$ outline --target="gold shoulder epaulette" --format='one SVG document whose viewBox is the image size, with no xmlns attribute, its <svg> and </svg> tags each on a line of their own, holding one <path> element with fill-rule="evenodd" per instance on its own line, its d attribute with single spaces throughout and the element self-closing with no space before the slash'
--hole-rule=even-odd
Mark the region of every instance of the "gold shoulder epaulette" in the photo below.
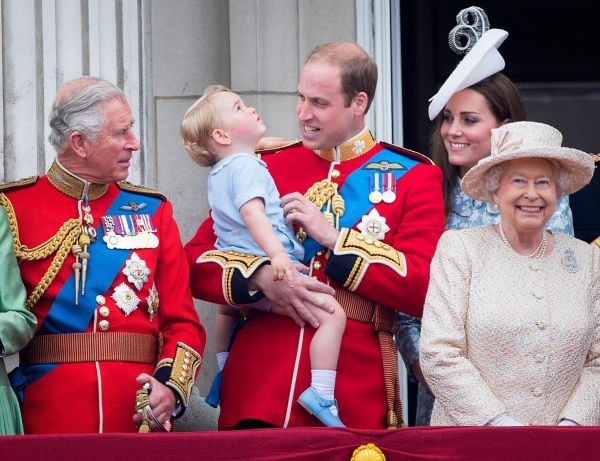
<svg viewBox="0 0 600 461">
<path fill-rule="evenodd" d="M 145 187 L 145 186 L 136 185 L 127 181 L 121 181 L 116 184 L 120 189 L 125 191 L 143 195 L 147 195 L 152 196 L 159 198 L 164 201 L 166 201 L 167 197 L 155 189 Z"/>
<path fill-rule="evenodd" d="M 594 162 L 596 163 L 600 163 L 600 153 L 599 153 L 595 155 L 593 155 Z"/>
<path fill-rule="evenodd" d="M 25 178 L 15 181 L 6 183 L 0 185 L 0 192 L 5 192 L 11 190 L 29 186 L 34 185 L 38 180 L 40 176 L 32 176 Z"/>
<path fill-rule="evenodd" d="M 302 143 L 301 139 L 296 139 L 275 147 L 257 150 L 256 153 L 259 157 L 263 155 L 267 155 L 292 147 L 294 147 L 301 144 Z"/>
<path fill-rule="evenodd" d="M 404 147 L 398 146 L 385 142 L 380 142 L 385 148 L 405 156 L 422 163 L 430 165 L 436 165 L 430 158 L 425 155 L 413 150 Z"/>
</svg>

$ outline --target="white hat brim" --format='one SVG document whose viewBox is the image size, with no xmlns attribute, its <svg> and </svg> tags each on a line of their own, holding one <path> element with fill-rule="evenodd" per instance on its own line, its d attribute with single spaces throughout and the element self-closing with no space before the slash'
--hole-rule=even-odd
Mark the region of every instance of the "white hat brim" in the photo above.
<svg viewBox="0 0 600 461">
<path fill-rule="evenodd" d="M 520 158 L 541 158 L 558 163 L 560 167 L 567 172 L 571 180 L 571 188 L 562 191 L 565 195 L 569 195 L 581 189 L 591 181 L 595 168 L 593 156 L 585 152 L 575 149 L 564 147 L 540 147 L 538 148 L 527 148 L 514 150 L 492 156 L 485 157 L 466 173 L 461 182 L 461 187 L 466 194 L 475 199 L 482 201 L 486 200 L 485 185 L 486 175 L 491 168 L 501 163 Z"/>
<path fill-rule="evenodd" d="M 509 33 L 501 29 L 491 29 L 484 33 L 473 47 L 465 56 L 441 87 L 437 94 L 432 97 L 428 110 L 429 118 L 433 121 L 436 116 L 441 112 L 453 94 L 475 84 L 488 77 L 502 70 L 505 66 L 505 62 L 497 49 L 504 41 Z"/>
</svg>

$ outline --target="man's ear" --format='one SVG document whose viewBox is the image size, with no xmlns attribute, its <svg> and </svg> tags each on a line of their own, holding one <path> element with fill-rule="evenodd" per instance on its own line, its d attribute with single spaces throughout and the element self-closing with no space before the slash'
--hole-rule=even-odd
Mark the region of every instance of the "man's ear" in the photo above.
<svg viewBox="0 0 600 461">
<path fill-rule="evenodd" d="M 367 107 L 368 103 L 368 97 L 365 92 L 359 92 L 354 98 L 355 111 L 356 115 L 364 115 L 366 112 Z"/>
<path fill-rule="evenodd" d="M 217 128 L 212 131 L 211 136 L 214 141 L 218 144 L 223 146 L 227 146 L 232 144 L 232 140 L 228 133 L 220 128 Z"/>
<path fill-rule="evenodd" d="M 88 153 L 91 143 L 80 131 L 75 131 L 69 135 L 68 142 L 69 149 L 75 153 L 79 157 L 83 159 L 87 158 Z"/>
</svg>

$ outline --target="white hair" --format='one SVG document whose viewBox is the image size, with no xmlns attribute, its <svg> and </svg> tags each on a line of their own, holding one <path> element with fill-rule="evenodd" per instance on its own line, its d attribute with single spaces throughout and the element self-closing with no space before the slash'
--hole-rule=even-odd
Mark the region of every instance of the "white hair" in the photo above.
<svg viewBox="0 0 600 461">
<path fill-rule="evenodd" d="M 122 90 L 108 81 L 93 77 L 83 77 L 89 84 L 63 95 L 59 94 L 54 103 L 49 116 L 49 123 L 51 131 L 48 137 L 49 142 L 59 154 L 66 150 L 70 134 L 77 131 L 81 133 L 94 144 L 99 133 L 107 124 L 102 108 L 103 104 L 117 98 L 127 99 Z"/>
<path fill-rule="evenodd" d="M 496 193 L 499 187 L 504 173 L 506 169 L 506 162 L 503 162 L 494 166 L 487 171 L 484 178 L 484 186 L 485 202 L 494 203 L 493 194 Z M 561 198 L 565 195 L 565 191 L 572 189 L 572 180 L 570 174 L 562 167 L 561 163 L 552 159 L 543 158 L 550 162 L 553 168 L 557 198 Z"/>
</svg>

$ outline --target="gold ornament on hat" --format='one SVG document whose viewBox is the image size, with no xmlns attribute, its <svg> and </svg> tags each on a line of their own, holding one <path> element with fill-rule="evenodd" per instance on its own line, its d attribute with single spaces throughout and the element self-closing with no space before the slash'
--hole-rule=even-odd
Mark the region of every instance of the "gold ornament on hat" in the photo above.
<svg viewBox="0 0 600 461">
<path fill-rule="evenodd" d="M 304 196 L 320 210 L 325 206 L 323 213 L 328 222 L 337 229 L 339 228 L 339 220 L 345 211 L 345 203 L 343 198 L 338 192 L 338 184 L 332 182 L 328 179 L 323 179 L 310 187 Z M 303 228 L 300 228 L 296 235 L 297 240 L 301 243 L 306 239 L 307 235 Z"/>
</svg>

